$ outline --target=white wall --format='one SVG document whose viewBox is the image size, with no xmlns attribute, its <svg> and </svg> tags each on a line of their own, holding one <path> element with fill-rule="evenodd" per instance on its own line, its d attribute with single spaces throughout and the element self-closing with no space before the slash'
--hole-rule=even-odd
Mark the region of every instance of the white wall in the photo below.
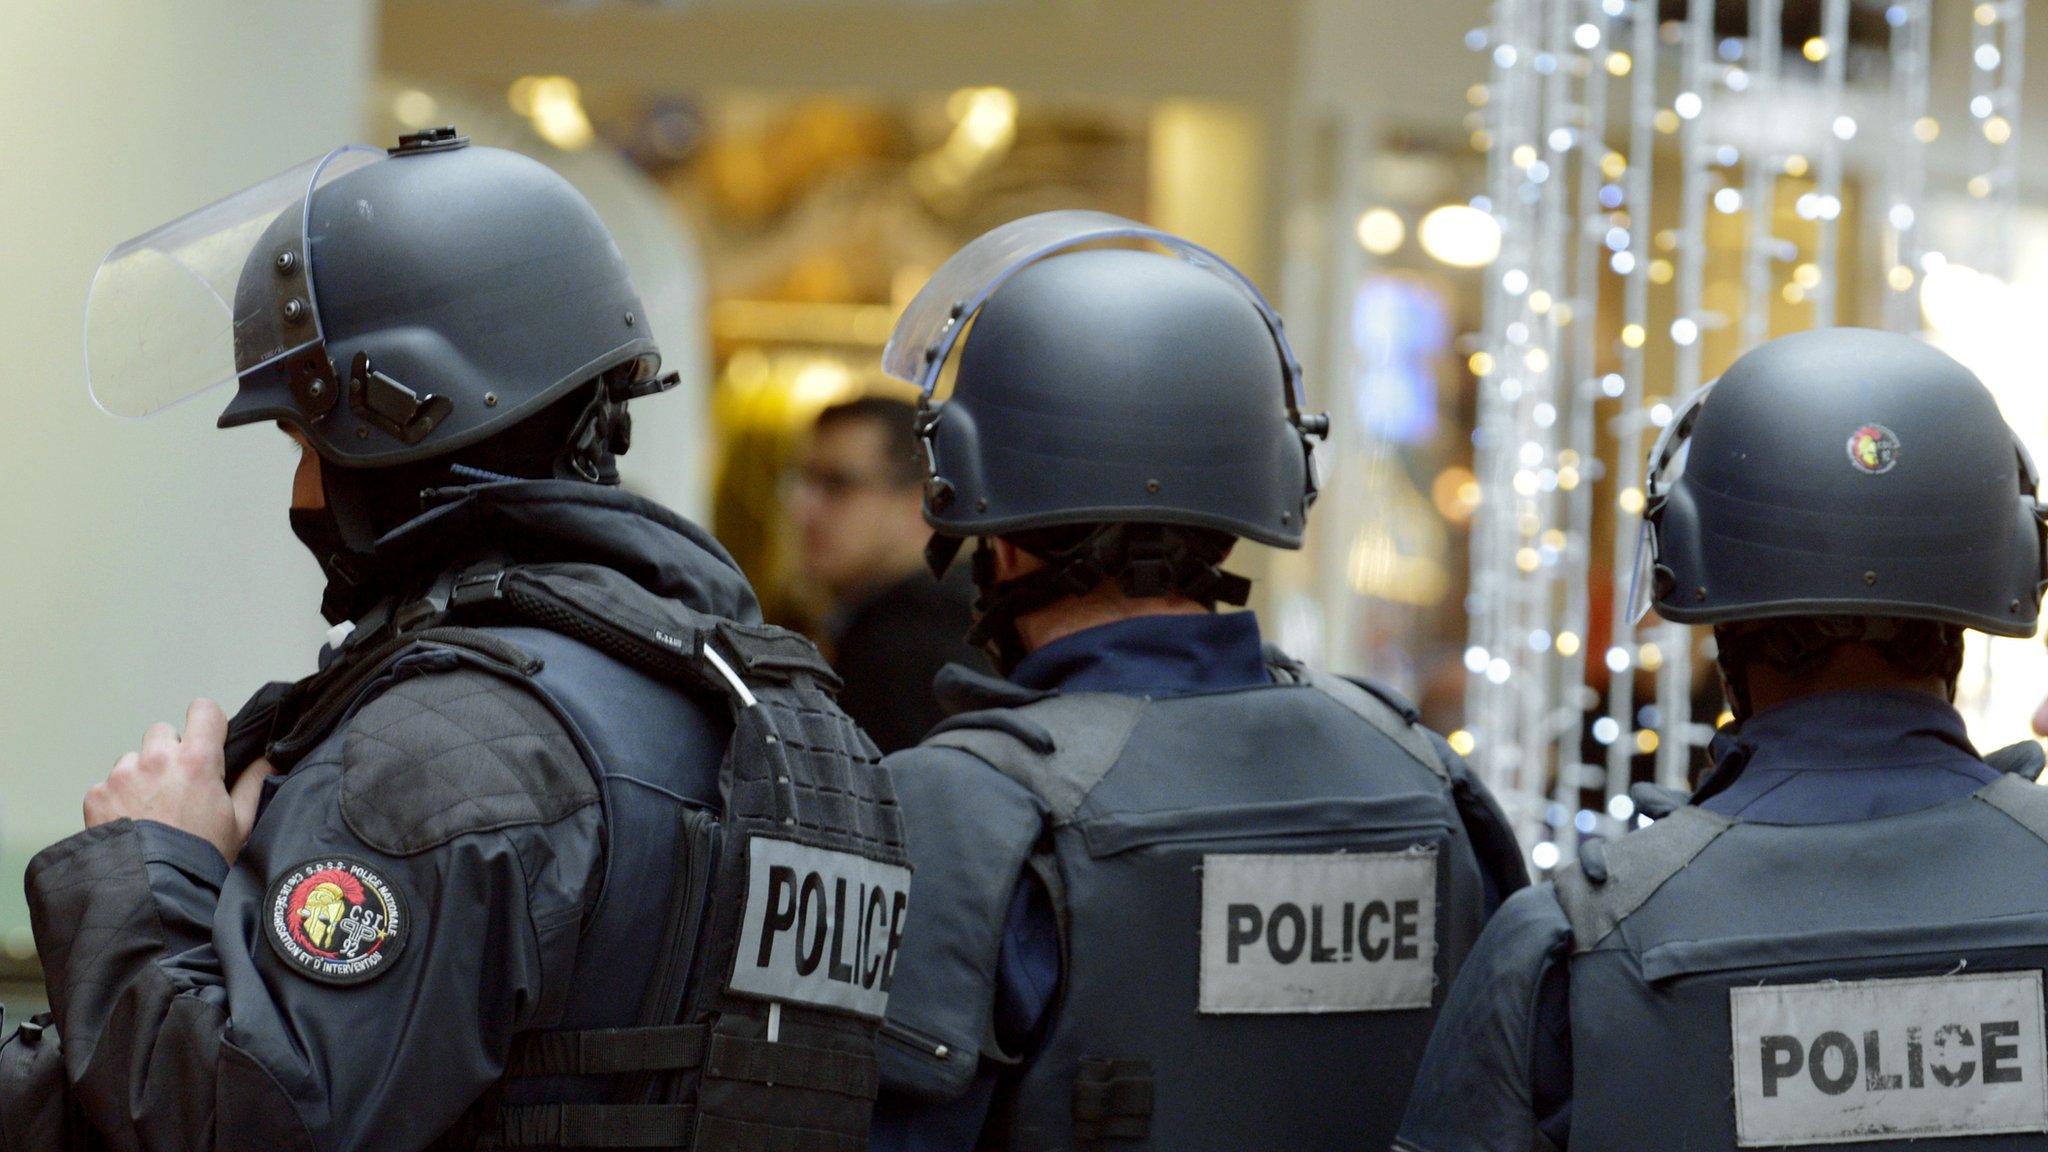
<svg viewBox="0 0 2048 1152">
<path fill-rule="evenodd" d="M 231 710 L 264 679 L 302 676 L 320 639 L 317 570 L 289 534 L 284 510 L 294 451 L 271 429 L 213 430 L 220 392 L 143 423 L 100 414 L 85 391 L 80 340 L 83 298 L 98 259 L 110 245 L 355 136 L 374 43 L 374 8 L 364 0 L 183 0 L 175 5 L 114 0 L 0 0 L 0 949 L 26 942 L 18 870 L 32 851 L 78 828 L 81 794 L 157 719 L 178 721 L 193 694 L 215 695 Z"/>
</svg>

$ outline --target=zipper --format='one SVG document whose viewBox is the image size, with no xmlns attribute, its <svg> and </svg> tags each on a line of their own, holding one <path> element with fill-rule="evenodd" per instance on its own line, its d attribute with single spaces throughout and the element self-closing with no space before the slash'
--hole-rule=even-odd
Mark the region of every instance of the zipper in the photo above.
<svg viewBox="0 0 2048 1152">
<path fill-rule="evenodd" d="M 948 1059 L 952 1051 L 949 1045 L 930 1035 L 885 1018 L 879 1029 L 880 1036 L 915 1050 L 920 1056 L 943 1061 Z"/>
</svg>

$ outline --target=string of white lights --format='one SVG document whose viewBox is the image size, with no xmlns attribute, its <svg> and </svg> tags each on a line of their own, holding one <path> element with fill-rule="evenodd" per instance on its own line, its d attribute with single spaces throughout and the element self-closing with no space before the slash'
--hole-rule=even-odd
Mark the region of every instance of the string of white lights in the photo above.
<svg viewBox="0 0 2048 1152">
<path fill-rule="evenodd" d="M 1665 622 L 1639 635 L 1627 607 L 1643 504 L 1645 442 L 1672 418 L 1673 405 L 1743 350 L 1796 323 L 1775 305 L 1808 303 L 1811 324 L 1835 324 L 1869 298 L 1894 328 L 1914 328 L 1922 270 L 1936 265 L 1921 239 L 1928 145 L 1939 129 L 1929 110 L 1933 0 L 1900 0 L 1885 11 L 1890 30 L 1881 48 L 1851 44 L 1851 0 L 1821 0 L 1819 33 L 1788 52 L 1782 0 L 1749 0 L 1745 35 L 1719 37 L 1714 0 L 1688 0 L 1683 21 L 1661 21 L 1658 0 L 1495 0 L 1492 24 L 1468 39 L 1493 62 L 1477 144 L 1489 150 L 1486 197 L 1503 239 L 1486 286 L 1486 328 L 1472 363 L 1480 381 L 1474 467 L 1481 494 L 1473 523 L 1466 731 L 1474 760 L 1503 799 L 1541 869 L 1572 858 L 1583 836 L 1616 834 L 1637 817 L 1627 793 L 1639 757 L 1654 755 L 1653 779 L 1682 787 L 1711 728 L 1692 718 L 1694 652 L 1691 630 Z M 1972 106 L 1981 139 L 1972 160 L 1971 192 L 2001 214 L 2016 211 L 2016 149 L 2008 145 L 2018 111 L 2022 0 L 1989 0 L 1974 6 Z M 1842 279 L 1851 226 L 1843 208 L 1850 185 L 1871 187 L 1881 282 L 1867 295 Z M 1883 146 L 1855 152 L 1857 85 L 1881 72 L 1890 105 Z M 1774 210 L 1790 188 L 1802 227 L 1780 233 Z M 1639 708 L 1637 675 L 1655 674 L 1655 702 Z M 1594 618 L 1604 584 L 1606 648 L 1597 645 Z M 1996 275 L 2010 270 L 1987 255 L 1978 258 Z M 1588 740 L 1605 763 L 1585 763 Z"/>
<path fill-rule="evenodd" d="M 1939 124 L 1929 113 L 1929 94 L 1932 0 L 1908 0 L 1887 10 L 1891 64 L 1889 148 L 1899 160 L 1886 168 L 1886 212 L 1881 233 L 1887 290 L 1883 296 L 1884 327 L 1897 332 L 1915 332 L 1920 325 L 1919 294 L 1926 171 L 1926 149 L 1939 133 Z"/>
</svg>

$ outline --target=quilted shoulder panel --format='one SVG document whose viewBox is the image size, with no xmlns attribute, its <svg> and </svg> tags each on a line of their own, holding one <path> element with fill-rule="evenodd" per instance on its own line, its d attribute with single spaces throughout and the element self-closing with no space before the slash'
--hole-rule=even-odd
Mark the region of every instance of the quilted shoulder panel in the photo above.
<svg viewBox="0 0 2048 1152">
<path fill-rule="evenodd" d="M 369 846 L 393 855 L 415 855 L 467 833 L 553 822 L 599 799 L 592 772 L 562 722 L 535 693 L 487 672 L 462 669 L 402 679 L 359 709 L 343 731 L 342 813 L 352 831 Z"/>
</svg>

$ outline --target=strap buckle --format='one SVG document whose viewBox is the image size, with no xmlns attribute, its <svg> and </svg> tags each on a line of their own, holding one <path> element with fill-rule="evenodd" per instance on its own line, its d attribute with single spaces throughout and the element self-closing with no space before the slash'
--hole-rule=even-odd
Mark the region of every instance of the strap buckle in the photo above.
<svg viewBox="0 0 2048 1152">
<path fill-rule="evenodd" d="M 1155 1099 L 1154 1073 L 1148 1061 L 1082 1057 L 1079 1064 L 1073 1097 L 1076 1141 L 1086 1144 L 1104 1140 L 1141 1140 L 1147 1137 Z"/>
<path fill-rule="evenodd" d="M 506 570 L 499 568 L 465 574 L 456 581 L 449 595 L 448 604 L 449 609 L 463 609 L 479 604 L 493 602 L 503 598 L 503 586 Z"/>
</svg>

